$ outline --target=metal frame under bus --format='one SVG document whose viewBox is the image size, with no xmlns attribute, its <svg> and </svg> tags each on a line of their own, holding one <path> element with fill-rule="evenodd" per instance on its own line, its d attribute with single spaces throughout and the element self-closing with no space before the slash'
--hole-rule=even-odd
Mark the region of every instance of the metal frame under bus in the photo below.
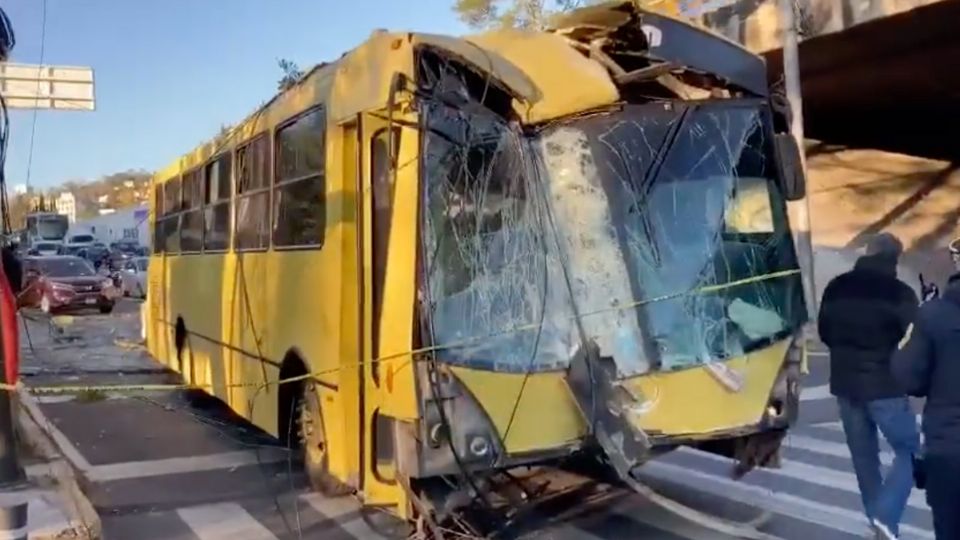
<svg viewBox="0 0 960 540">
<path fill-rule="evenodd" d="M 449 511 L 493 489 L 499 470 L 584 455 L 595 456 L 625 479 L 642 463 L 681 444 L 693 445 L 738 459 L 741 470 L 775 463 L 780 440 L 796 414 L 802 345 L 796 337 L 807 316 L 785 203 L 805 196 L 795 142 L 785 133 L 789 115 L 768 87 L 762 60 L 720 37 L 620 1 L 575 11 L 547 32 L 500 31 L 467 38 L 379 32 L 334 63 L 320 65 L 242 122 L 155 174 L 151 214 L 154 236 L 144 316 L 149 351 L 193 384 L 203 386 L 240 415 L 301 451 L 313 486 L 333 495 L 354 492 L 369 506 L 383 507 L 402 518 Z"/>
</svg>

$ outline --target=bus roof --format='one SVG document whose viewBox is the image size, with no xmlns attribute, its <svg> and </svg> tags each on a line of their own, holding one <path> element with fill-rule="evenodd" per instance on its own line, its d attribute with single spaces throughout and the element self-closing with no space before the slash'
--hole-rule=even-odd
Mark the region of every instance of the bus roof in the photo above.
<svg viewBox="0 0 960 540">
<path fill-rule="evenodd" d="M 658 43 L 647 34 L 648 50 L 660 46 L 651 57 L 676 64 L 715 74 L 754 93 L 765 90 L 766 76 L 762 58 L 706 29 L 693 26 L 667 16 L 643 10 L 630 0 L 619 0 L 577 10 L 558 20 L 557 27 L 545 32 L 514 30 L 499 30 L 466 37 L 453 37 L 419 33 L 376 31 L 362 44 L 335 61 L 314 66 L 293 86 L 279 93 L 238 124 L 191 151 L 156 173 L 154 181 L 163 182 L 202 165 L 215 156 L 262 133 L 266 133 L 303 111 L 319 105 L 325 106 L 328 128 L 353 120 L 360 112 L 381 110 L 386 106 L 396 73 L 405 74 L 411 81 L 414 76 L 414 48 L 425 46 L 466 62 L 487 73 L 514 96 L 514 108 L 521 121 L 528 124 L 539 124 L 580 112 L 617 103 L 621 99 L 617 84 L 604 62 L 592 57 L 583 37 L 611 39 L 629 25 L 649 27 L 646 21 L 656 21 L 661 32 L 672 32 L 670 42 L 661 36 Z M 705 40 L 715 46 L 716 52 L 702 60 Z M 681 44 L 692 39 L 697 43 L 685 47 Z"/>
</svg>

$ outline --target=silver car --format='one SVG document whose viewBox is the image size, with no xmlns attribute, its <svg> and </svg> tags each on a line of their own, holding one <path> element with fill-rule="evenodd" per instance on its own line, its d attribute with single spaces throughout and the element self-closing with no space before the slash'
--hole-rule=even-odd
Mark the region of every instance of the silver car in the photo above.
<svg viewBox="0 0 960 540">
<path fill-rule="evenodd" d="M 124 296 L 132 296 L 141 298 L 145 298 L 147 289 L 146 283 L 148 264 L 149 259 L 145 257 L 140 257 L 125 260 L 121 269 L 121 287 Z"/>
</svg>

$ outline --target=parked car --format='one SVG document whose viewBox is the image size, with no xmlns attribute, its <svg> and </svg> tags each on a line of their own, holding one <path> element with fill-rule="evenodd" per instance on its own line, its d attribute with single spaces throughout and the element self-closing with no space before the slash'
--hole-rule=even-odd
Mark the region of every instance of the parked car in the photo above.
<svg viewBox="0 0 960 540">
<path fill-rule="evenodd" d="M 141 298 L 145 298 L 147 288 L 146 284 L 148 264 L 149 259 L 144 257 L 140 257 L 126 261 L 123 266 L 121 273 L 121 278 L 122 282 L 121 289 L 125 296 L 133 296 Z"/>
<path fill-rule="evenodd" d="M 112 312 L 116 298 L 119 294 L 112 280 L 97 273 L 89 262 L 78 256 L 53 256 L 51 257 L 30 257 L 24 260 L 24 271 L 23 286 L 19 301 L 20 306 L 37 307 L 46 313 L 96 307 L 102 313 Z"/>
</svg>

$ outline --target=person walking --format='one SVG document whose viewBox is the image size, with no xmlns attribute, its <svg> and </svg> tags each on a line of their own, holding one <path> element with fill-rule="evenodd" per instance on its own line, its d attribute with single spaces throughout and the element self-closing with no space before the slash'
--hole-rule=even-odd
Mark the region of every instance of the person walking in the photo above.
<svg viewBox="0 0 960 540">
<path fill-rule="evenodd" d="M 866 254 L 857 260 L 853 269 L 834 278 L 824 290 L 818 321 L 819 337 L 830 351 L 830 391 L 837 399 L 841 420 L 852 459 L 865 512 L 877 539 L 888 540 L 898 538 L 900 521 L 913 485 L 913 458 L 919 447 L 919 435 L 906 393 L 893 377 L 890 364 L 893 354 L 917 312 L 918 300 L 913 290 L 897 278 L 896 268 L 903 246 L 895 236 L 885 233 L 872 237 L 867 244 Z M 878 429 L 896 453 L 892 466 L 885 479 L 880 470 Z"/>
<path fill-rule="evenodd" d="M 960 384 L 960 272 L 950 278 L 942 296 L 924 304 L 893 357 L 891 367 L 894 377 L 910 395 L 926 398 L 923 414 L 923 426 L 925 449 L 920 473 L 925 478 L 927 501 L 933 512 L 934 527 L 937 540 L 960 540 L 960 393 L 957 389 Z"/>
</svg>

